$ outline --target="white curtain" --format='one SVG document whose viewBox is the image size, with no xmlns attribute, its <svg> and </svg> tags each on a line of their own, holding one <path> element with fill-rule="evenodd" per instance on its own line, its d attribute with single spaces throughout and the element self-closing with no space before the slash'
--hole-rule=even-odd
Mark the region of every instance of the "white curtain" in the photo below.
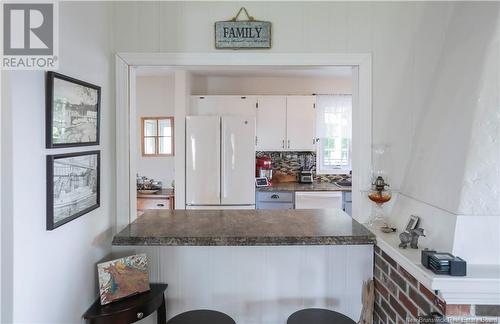
<svg viewBox="0 0 500 324">
<path fill-rule="evenodd" d="M 318 95 L 316 99 L 316 132 L 320 142 L 318 147 L 319 167 L 323 169 L 335 169 L 336 167 L 349 168 L 350 164 L 352 137 L 352 95 L 342 95 Z"/>
</svg>

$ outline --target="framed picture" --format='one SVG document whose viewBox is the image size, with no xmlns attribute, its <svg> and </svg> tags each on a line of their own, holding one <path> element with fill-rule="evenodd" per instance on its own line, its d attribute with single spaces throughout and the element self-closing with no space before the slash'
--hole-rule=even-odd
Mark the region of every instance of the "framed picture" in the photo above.
<svg viewBox="0 0 500 324">
<path fill-rule="evenodd" d="M 414 215 L 411 215 L 405 228 L 405 231 L 409 232 L 417 227 L 419 221 L 419 217 Z"/>
<path fill-rule="evenodd" d="M 93 210 L 100 206 L 100 151 L 81 152 L 47 156 L 47 211 L 46 215 L 47 219 L 47 230 L 52 230 Z"/>
<path fill-rule="evenodd" d="M 48 72 L 46 82 L 46 148 L 72 147 L 76 146 L 99 145 L 100 111 L 100 101 L 101 87 L 85 82 L 54 72 Z"/>
<path fill-rule="evenodd" d="M 150 290 L 148 268 L 148 262 L 146 254 L 138 254 L 98 264 L 98 273 L 100 296 L 101 305 L 105 305 L 123 298 Z"/>
</svg>

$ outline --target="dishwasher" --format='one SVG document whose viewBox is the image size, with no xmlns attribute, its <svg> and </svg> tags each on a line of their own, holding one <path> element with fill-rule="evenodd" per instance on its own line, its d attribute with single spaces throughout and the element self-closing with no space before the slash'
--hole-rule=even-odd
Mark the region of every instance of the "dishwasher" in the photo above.
<svg viewBox="0 0 500 324">
<path fill-rule="evenodd" d="M 340 191 L 310 192 L 295 192 L 295 209 L 322 209 L 335 208 L 342 209 L 342 192 Z"/>
</svg>

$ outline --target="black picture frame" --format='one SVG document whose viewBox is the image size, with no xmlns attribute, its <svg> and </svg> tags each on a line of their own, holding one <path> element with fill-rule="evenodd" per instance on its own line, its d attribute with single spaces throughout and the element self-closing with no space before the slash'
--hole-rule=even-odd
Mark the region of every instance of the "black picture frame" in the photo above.
<svg viewBox="0 0 500 324">
<path fill-rule="evenodd" d="M 46 73 L 46 144 L 46 148 L 61 148 L 85 146 L 99 145 L 100 139 L 100 121 L 101 99 L 101 87 L 96 85 L 73 78 L 62 74 L 51 71 Z M 58 79 L 97 91 L 96 116 L 96 126 L 95 134 L 96 136 L 95 141 L 70 142 L 54 143 L 54 129 L 53 125 L 54 107 L 54 93 L 55 89 L 54 80 Z"/>
<path fill-rule="evenodd" d="M 405 227 L 405 231 L 408 232 L 409 232 L 417 227 L 419 223 L 420 218 L 419 217 L 415 215 L 411 215 Z"/>
<path fill-rule="evenodd" d="M 62 154 L 52 155 L 48 155 L 46 158 L 46 187 L 46 193 L 47 197 L 46 206 L 46 229 L 50 231 L 63 225 L 91 211 L 100 207 L 100 150 L 94 150 L 92 151 L 88 151 Z M 95 203 L 72 214 L 71 215 L 60 220 L 55 220 L 55 208 L 54 189 L 55 185 L 54 180 L 54 167 L 56 159 L 57 160 L 78 157 L 88 156 L 89 155 L 96 155 L 95 173 L 95 183 L 92 182 L 92 189 L 95 185 L 95 196 L 96 194 Z M 76 168 L 86 168 L 79 165 L 75 165 Z M 74 171 L 70 175 L 74 177 L 77 176 Z M 77 205 L 78 202 L 73 202 L 72 206 Z"/>
</svg>

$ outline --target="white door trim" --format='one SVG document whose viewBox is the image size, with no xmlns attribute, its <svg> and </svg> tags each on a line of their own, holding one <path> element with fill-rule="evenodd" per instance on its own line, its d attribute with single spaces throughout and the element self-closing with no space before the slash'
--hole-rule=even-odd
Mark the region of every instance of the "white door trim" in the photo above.
<svg viewBox="0 0 500 324">
<path fill-rule="evenodd" d="M 362 148 L 353 152 L 353 217 L 362 222 L 366 221 L 370 215 L 371 205 L 363 193 L 369 188 L 370 181 L 372 133 L 372 56 L 368 53 L 311 53 L 260 53 L 238 52 L 223 52 L 221 53 L 120 53 L 116 54 L 117 67 L 116 80 L 117 107 L 116 111 L 117 145 L 116 159 L 117 163 L 117 189 L 125 183 L 132 183 L 130 176 L 131 171 L 130 166 L 130 100 L 128 104 L 128 110 L 124 108 L 125 99 L 130 97 L 124 95 L 129 92 L 129 76 L 119 70 L 125 64 L 130 67 L 145 66 L 168 66 L 188 69 L 198 66 L 283 66 L 326 66 L 351 65 L 355 67 L 355 79 L 353 93 L 354 102 L 353 125 L 353 146 Z M 130 190 L 117 190 L 118 231 L 123 223 L 120 219 L 132 220 L 131 215 L 136 213 L 131 209 Z M 175 184 L 177 188 L 182 187 L 179 182 Z M 119 206 L 127 202 L 127 207 Z M 119 213 L 128 213 L 126 216 Z"/>
</svg>

